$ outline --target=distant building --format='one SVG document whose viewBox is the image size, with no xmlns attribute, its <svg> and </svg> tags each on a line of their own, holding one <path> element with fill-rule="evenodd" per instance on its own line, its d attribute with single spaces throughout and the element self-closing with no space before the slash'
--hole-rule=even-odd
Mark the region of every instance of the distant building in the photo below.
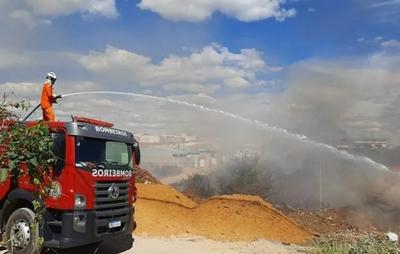
<svg viewBox="0 0 400 254">
<path fill-rule="evenodd" d="M 166 145 L 185 144 L 196 144 L 197 140 L 197 136 L 178 135 L 157 135 L 141 134 L 143 135 L 138 135 L 136 136 L 138 140 L 141 144 L 158 145 Z"/>
<path fill-rule="evenodd" d="M 197 137 L 195 136 L 184 136 L 185 140 L 186 143 L 191 142 L 196 142 L 197 141 Z"/>
<path fill-rule="evenodd" d="M 244 145 L 244 146 L 240 148 L 234 152 L 234 157 L 241 159 L 246 158 L 255 158 L 259 156 L 260 156 L 260 150 L 256 148 L 249 145 Z"/>
<path fill-rule="evenodd" d="M 159 144 L 160 142 L 160 136 L 158 135 L 148 135 L 144 134 L 146 135 L 140 135 L 136 137 L 140 143 L 145 144 Z"/>
<path fill-rule="evenodd" d="M 198 137 L 184 134 L 174 135 L 157 135 L 143 134 L 136 136 L 142 147 L 142 154 L 144 154 L 142 164 L 155 171 L 158 170 L 158 175 L 163 174 L 162 170 L 159 172 L 161 168 L 171 173 L 171 165 L 172 165 L 183 170 L 180 174 L 184 174 L 196 172 L 207 172 L 217 166 L 220 161 L 217 152 L 213 149 L 211 145 Z"/>
<path fill-rule="evenodd" d="M 342 140 L 340 144 L 336 146 L 337 149 L 346 151 L 352 154 L 361 155 L 370 158 L 375 161 L 380 163 L 387 164 L 387 159 L 389 148 L 389 144 L 387 140 L 383 139 L 370 139 L 346 139 Z"/>
</svg>

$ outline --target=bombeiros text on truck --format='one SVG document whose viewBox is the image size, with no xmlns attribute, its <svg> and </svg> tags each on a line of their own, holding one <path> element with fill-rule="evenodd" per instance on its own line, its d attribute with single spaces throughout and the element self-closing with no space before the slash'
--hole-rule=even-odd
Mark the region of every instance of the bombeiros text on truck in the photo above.
<svg viewBox="0 0 400 254">
<path fill-rule="evenodd" d="M 134 204 L 136 200 L 136 193 L 134 169 L 140 162 L 140 148 L 132 133 L 114 128 L 112 123 L 81 117 L 72 117 L 72 121 L 66 122 L 49 122 L 48 126 L 53 140 L 53 152 L 58 158 L 53 170 L 55 175 L 52 185 L 52 190 L 44 200 L 40 200 L 45 208 L 43 219 L 38 227 L 32 227 L 31 223 L 34 218 L 33 203 L 35 199 L 31 182 L 25 176 L 14 180 L 11 176 L 5 181 L 0 184 L 0 219 L 3 235 L 9 242 L 8 248 L 12 248 L 12 253 L 35 253 L 41 246 L 37 244 L 37 239 L 42 238 L 44 241 L 42 246 L 57 248 L 68 248 L 100 242 L 107 239 L 124 235 L 131 235 L 136 226 L 134 218 Z M 37 124 L 34 122 L 26 122 L 27 126 Z"/>
</svg>

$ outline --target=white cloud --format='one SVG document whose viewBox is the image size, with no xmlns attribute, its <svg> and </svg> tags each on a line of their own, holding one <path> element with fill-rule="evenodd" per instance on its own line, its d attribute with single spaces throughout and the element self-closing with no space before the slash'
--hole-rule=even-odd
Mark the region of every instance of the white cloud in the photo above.
<svg viewBox="0 0 400 254">
<path fill-rule="evenodd" d="M 21 24 L 30 30 L 41 25 L 51 25 L 54 18 L 61 16 L 70 15 L 70 14 L 79 13 L 84 17 L 90 16 L 103 16 L 109 18 L 114 18 L 118 16 L 118 13 L 116 7 L 116 0 L 38 0 L 22 0 L 8 1 L 0 0 L 0 21 L 3 25 L 8 27 L 18 25 L 20 25 L 15 28 L 20 30 Z"/>
<path fill-rule="evenodd" d="M 358 43 L 373 44 L 377 44 L 383 41 L 384 39 L 384 37 L 380 36 L 376 36 L 372 38 L 369 38 L 361 37 L 356 40 Z"/>
<path fill-rule="evenodd" d="M 371 16 L 375 22 L 381 22 L 385 23 L 387 22 L 391 23 L 394 22 L 398 22 L 400 15 L 399 17 L 400 9 L 400 0 L 361 0 L 359 2 L 366 6 L 370 9 L 371 15 Z"/>
<path fill-rule="evenodd" d="M 40 88 L 41 90 L 40 84 L 36 84 L 32 82 L 5 82 L 7 83 L 0 84 L 0 92 L 1 94 L 6 93 L 14 93 L 18 96 L 20 96 L 24 98 L 34 97 L 35 98 L 39 96 Z"/>
<path fill-rule="evenodd" d="M 400 40 L 387 40 L 389 41 L 385 41 L 381 43 L 382 48 L 383 47 L 392 48 L 400 48 Z"/>
<path fill-rule="evenodd" d="M 166 19 L 175 20 L 179 20 L 195 22 L 202 21 L 210 17 L 215 12 L 219 12 L 245 22 L 255 21 L 274 17 L 277 21 L 282 21 L 287 18 L 295 16 L 297 10 L 291 9 L 288 10 L 281 7 L 286 1 L 284 0 L 248 0 L 246 1 L 240 0 L 165 0 L 161 1 L 157 0 L 142 0 L 138 5 L 138 7 L 144 10 L 149 10 L 157 13 Z"/>
<path fill-rule="evenodd" d="M 72 13 L 76 12 L 80 12 L 84 14 L 91 14 L 100 15 L 111 18 L 116 17 L 118 14 L 116 9 L 116 5 L 115 0 L 56 0 L 58 1 L 50 0 L 26 0 L 27 5 L 31 8 L 36 15 L 41 16 L 52 17 L 72 14 Z"/>
<path fill-rule="evenodd" d="M 18 80 L 19 76 L 29 76 L 34 73 L 35 77 L 39 73 L 43 73 L 39 78 L 43 78 L 46 72 L 53 71 L 63 74 L 67 72 L 74 71 L 74 75 L 76 79 L 81 67 L 76 67 L 81 55 L 76 54 L 71 52 L 59 51 L 26 50 L 11 48 L 0 48 L 0 75 L 10 76 L 12 72 L 14 75 L 13 81 Z M 2 79 L 6 82 L 10 80 Z M 60 76 L 61 80 L 65 78 Z"/>
<path fill-rule="evenodd" d="M 31 30 L 37 26 L 40 25 L 51 25 L 52 23 L 52 21 L 48 19 L 44 19 L 38 18 L 33 15 L 29 11 L 23 10 L 16 10 L 12 12 L 9 17 L 14 20 L 18 22 L 20 22 L 26 27 Z"/>
<path fill-rule="evenodd" d="M 370 136 L 380 128 L 377 137 L 384 137 L 389 139 L 392 144 L 400 144 L 400 140 L 396 132 L 399 128 L 398 116 L 397 112 L 400 104 L 400 75 L 399 71 L 400 63 L 400 55 L 392 52 L 377 52 L 367 57 L 324 60 L 320 59 L 308 60 L 288 67 L 288 88 L 277 100 L 272 111 L 274 112 L 267 120 L 278 125 L 309 136 L 321 141 L 331 143 L 346 137 L 362 138 Z M 365 128 L 358 126 L 359 121 L 363 123 Z M 376 126 L 377 121 L 380 125 Z"/>
<path fill-rule="evenodd" d="M 227 95 L 221 98 L 222 93 L 212 96 L 214 89 L 228 87 L 231 77 L 241 77 L 245 80 L 268 68 L 258 54 L 243 53 L 247 50 L 234 53 L 220 46 L 212 45 L 184 56 L 170 56 L 155 64 L 151 58 L 129 51 L 111 47 L 101 52 L 93 52 L 80 58 L 80 62 L 101 82 L 100 86 L 94 83 L 63 80 L 56 84 L 57 93 L 100 90 L 121 91 L 132 91 L 131 87 L 119 87 L 120 77 L 128 84 L 138 83 L 142 86 L 138 90 L 157 95 L 171 94 L 173 98 L 185 100 L 213 108 L 221 109 L 250 118 L 287 128 L 292 131 L 308 135 L 314 139 L 331 142 L 345 136 L 366 135 L 380 130 L 376 135 L 384 134 L 394 142 L 400 143 L 395 133 L 400 127 L 396 113 L 400 105 L 399 73 L 400 59 L 399 55 L 382 52 L 374 54 L 367 58 L 332 60 L 308 60 L 287 68 L 289 80 L 264 81 L 266 86 L 281 82 L 289 83 L 288 89 L 280 94 L 248 94 L 241 92 Z M 188 130 L 194 131 L 207 124 L 197 122 L 201 120 L 211 124 L 213 120 L 225 121 L 214 114 L 203 114 L 186 107 L 126 96 L 86 95 L 66 98 L 56 107 L 57 116 L 67 118 L 71 114 L 85 115 L 115 122 L 119 127 L 143 131 L 147 130 L 160 133 L 176 132 Z M 19 83 L 11 84 L 1 84 L 2 91 L 14 91 L 19 95 L 33 98 L 33 104 L 37 103 L 42 81 L 35 83 L 31 82 L 25 85 Z M 241 82 L 234 83 L 240 87 Z M 252 86 L 257 84 L 249 81 Z"/>
<path fill-rule="evenodd" d="M 29 81 L 15 82 L 8 82 L 0 84 L 0 94 L 7 93 L 14 93 L 18 97 L 24 99 L 31 99 L 35 101 L 39 100 L 41 93 L 42 86 L 44 82 L 44 78 L 36 82 Z M 80 92 L 91 91 L 100 89 L 99 85 L 93 82 L 89 81 L 65 81 L 61 82 L 57 82 L 54 87 L 56 94 L 62 94 Z"/>
<path fill-rule="evenodd" d="M 400 5 L 400 0 L 372 0 L 371 4 L 370 2 L 370 7 L 375 8 L 381 7 L 392 6 Z"/>
<path fill-rule="evenodd" d="M 4 50 L 0 48 L 0 70 L 3 69 L 11 68 L 31 63 L 32 59 L 31 56 L 20 53 L 13 52 L 5 50 Z"/>
<path fill-rule="evenodd" d="M 232 53 L 226 48 L 213 43 L 199 51 L 192 52 L 189 56 L 181 56 L 171 55 L 164 59 L 158 64 L 153 63 L 151 58 L 129 51 L 109 46 L 102 52 L 90 52 L 88 55 L 81 57 L 80 62 L 84 68 L 98 75 L 127 83 L 137 82 L 141 86 L 146 87 L 159 86 L 168 91 L 182 91 L 198 93 L 212 93 L 221 87 L 234 88 L 242 88 L 257 84 L 261 82 L 257 77 L 258 73 L 273 71 L 279 71 L 281 68 L 272 68 L 266 65 L 259 52 L 254 49 L 243 49 L 238 53 Z"/>
</svg>

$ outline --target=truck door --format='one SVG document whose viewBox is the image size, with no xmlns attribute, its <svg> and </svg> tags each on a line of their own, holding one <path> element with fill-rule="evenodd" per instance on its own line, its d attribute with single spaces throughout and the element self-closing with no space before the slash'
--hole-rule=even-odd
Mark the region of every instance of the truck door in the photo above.
<svg viewBox="0 0 400 254">
<path fill-rule="evenodd" d="M 52 150 L 57 159 L 55 166 L 55 171 L 58 176 L 62 171 L 65 165 L 65 154 L 66 144 L 65 137 L 65 133 L 51 133 L 51 136 L 53 140 L 53 143 Z"/>
</svg>

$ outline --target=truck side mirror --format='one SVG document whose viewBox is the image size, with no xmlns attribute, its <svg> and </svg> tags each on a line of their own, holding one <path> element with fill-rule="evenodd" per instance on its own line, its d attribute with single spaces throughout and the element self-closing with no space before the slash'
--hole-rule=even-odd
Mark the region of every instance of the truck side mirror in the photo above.
<svg viewBox="0 0 400 254">
<path fill-rule="evenodd" d="M 135 165 L 139 165 L 141 160 L 141 155 L 139 143 L 138 144 L 137 140 L 133 146 L 135 159 Z"/>
</svg>

